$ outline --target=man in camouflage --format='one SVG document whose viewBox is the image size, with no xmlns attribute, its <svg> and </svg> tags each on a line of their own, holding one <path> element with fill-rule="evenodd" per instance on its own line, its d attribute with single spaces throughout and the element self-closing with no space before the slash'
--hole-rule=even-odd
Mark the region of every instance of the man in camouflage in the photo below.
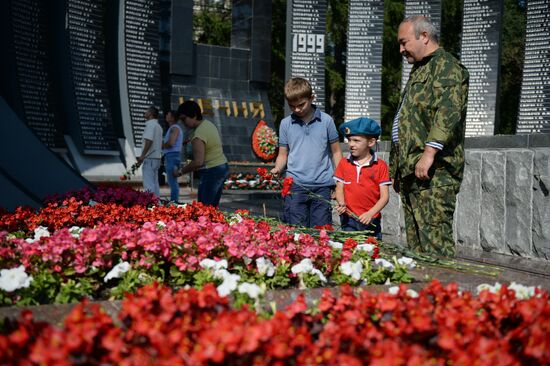
<svg viewBox="0 0 550 366">
<path fill-rule="evenodd" d="M 393 180 L 395 190 L 400 193 L 404 209 L 408 245 L 413 249 L 425 253 L 446 256 L 455 256 L 455 249 L 452 226 L 456 197 L 463 177 L 464 161 L 464 133 L 469 80 L 469 74 L 466 68 L 453 56 L 439 47 L 436 28 L 425 16 L 414 16 L 405 19 L 399 26 L 398 37 L 401 53 L 413 66 L 406 86 L 403 92 L 392 130 L 392 149 L 390 157 L 390 173 Z"/>
</svg>

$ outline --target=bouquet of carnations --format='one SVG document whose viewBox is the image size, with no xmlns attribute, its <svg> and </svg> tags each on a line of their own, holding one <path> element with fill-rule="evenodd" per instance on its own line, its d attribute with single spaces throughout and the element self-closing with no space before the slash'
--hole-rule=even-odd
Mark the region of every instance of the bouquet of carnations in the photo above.
<svg viewBox="0 0 550 366">
<path fill-rule="evenodd" d="M 282 178 L 282 182 L 280 184 L 282 197 L 285 197 L 291 194 L 291 188 L 294 182 L 292 177 L 287 177 L 283 179 Z M 267 169 L 265 168 L 257 168 L 257 172 L 260 177 L 265 180 L 270 181 L 277 180 L 281 180 L 278 176 L 274 176 L 273 174 L 268 173 Z"/>
</svg>

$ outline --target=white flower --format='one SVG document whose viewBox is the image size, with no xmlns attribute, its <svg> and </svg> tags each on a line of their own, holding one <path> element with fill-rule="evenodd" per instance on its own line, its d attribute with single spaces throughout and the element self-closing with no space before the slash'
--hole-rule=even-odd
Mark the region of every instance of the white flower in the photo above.
<svg viewBox="0 0 550 366">
<path fill-rule="evenodd" d="M 220 270 L 221 269 L 227 268 L 228 264 L 227 260 L 225 259 L 219 260 L 221 261 L 217 261 L 210 259 L 207 258 L 202 260 L 199 264 L 202 268 L 206 269 L 210 269 L 216 271 Z"/>
<path fill-rule="evenodd" d="M 44 237 L 48 237 L 51 235 L 50 234 L 47 228 L 42 226 L 38 226 L 40 227 L 35 228 L 34 233 L 34 238 L 27 238 L 26 241 L 30 243 L 40 240 L 40 238 Z"/>
<path fill-rule="evenodd" d="M 70 234 L 75 238 L 79 238 L 81 233 L 81 232 L 85 229 L 77 226 L 72 226 L 69 230 Z"/>
<path fill-rule="evenodd" d="M 411 289 L 407 289 L 406 291 L 406 295 L 412 298 L 415 298 L 419 296 L 419 295 L 416 291 Z M 392 295 L 397 295 L 399 291 L 399 286 L 393 286 L 388 289 L 388 293 Z"/>
<path fill-rule="evenodd" d="M 249 186 L 251 187 L 255 187 L 258 183 L 258 181 L 256 180 L 250 180 L 248 183 Z"/>
<path fill-rule="evenodd" d="M 417 298 L 419 295 L 415 290 L 411 289 L 407 289 L 406 293 L 409 297 L 413 298 Z"/>
<path fill-rule="evenodd" d="M 492 293 L 496 293 L 500 291 L 501 287 L 502 287 L 500 283 L 496 282 L 494 286 L 487 284 L 481 284 L 477 286 L 476 291 L 478 295 L 483 291 L 486 290 Z"/>
<path fill-rule="evenodd" d="M 230 294 L 233 290 L 237 289 L 238 281 L 240 280 L 240 276 L 235 274 L 231 274 L 225 270 L 222 270 L 224 275 L 222 284 L 221 284 L 217 287 L 217 291 L 220 296 L 226 296 Z"/>
<path fill-rule="evenodd" d="M 224 279 L 230 275 L 230 271 L 229 273 L 226 269 L 221 268 L 221 269 L 214 270 L 213 274 L 214 278 L 219 279 Z"/>
<path fill-rule="evenodd" d="M 529 286 L 529 287 L 513 282 L 507 287 L 510 289 L 514 291 L 515 293 L 516 298 L 522 300 L 528 299 L 534 296 L 535 294 L 535 287 L 533 286 Z"/>
<path fill-rule="evenodd" d="M 307 258 L 304 258 L 301 262 L 295 265 L 291 268 L 292 273 L 296 274 L 303 273 L 307 273 L 311 272 L 314 268 L 311 259 Z"/>
<path fill-rule="evenodd" d="M 317 275 L 322 282 L 327 282 L 327 280 L 323 273 L 320 270 L 313 268 L 310 273 L 315 274 Z"/>
<path fill-rule="evenodd" d="M 240 179 L 235 181 L 237 182 L 235 183 L 240 184 L 248 184 L 248 181 L 244 179 Z"/>
<path fill-rule="evenodd" d="M 399 291 L 399 286 L 393 286 L 389 288 L 388 289 L 388 293 L 392 295 L 397 295 Z"/>
<path fill-rule="evenodd" d="M 416 267 L 416 263 L 414 260 L 414 259 L 407 257 L 402 257 L 397 260 L 397 261 L 399 265 L 409 268 L 407 269 L 412 269 Z"/>
<path fill-rule="evenodd" d="M 343 247 L 343 245 L 342 243 L 329 240 L 328 242 L 329 246 L 330 246 L 334 249 L 340 249 L 340 251 Z"/>
<path fill-rule="evenodd" d="M 370 254 L 371 252 L 372 254 L 376 246 L 372 244 L 359 244 L 361 245 L 357 245 L 355 249 L 358 251 L 364 251 Z"/>
<path fill-rule="evenodd" d="M 252 261 L 249 257 L 245 256 L 242 257 L 242 258 L 245 265 L 248 266 Z"/>
<path fill-rule="evenodd" d="M 164 222 L 160 220 L 156 222 L 158 223 L 156 224 L 158 229 L 162 229 L 166 227 L 166 223 L 164 223 Z"/>
<path fill-rule="evenodd" d="M 387 269 L 391 271 L 393 271 L 395 268 L 393 264 L 386 260 L 381 258 L 377 258 L 376 260 L 375 258 L 375 264 L 385 269 Z"/>
<path fill-rule="evenodd" d="M 356 281 L 360 279 L 362 274 L 363 268 L 362 262 L 360 261 L 353 262 L 349 261 L 342 263 L 340 267 L 341 272 L 348 276 L 350 276 Z"/>
<path fill-rule="evenodd" d="M 243 221 L 243 219 L 241 215 L 239 214 L 235 214 L 230 217 L 230 225 L 234 225 L 235 223 L 239 223 Z"/>
<path fill-rule="evenodd" d="M 188 204 L 184 203 L 186 204 L 178 204 L 174 205 L 178 208 L 186 209 L 184 208 L 186 208 Z"/>
<path fill-rule="evenodd" d="M 254 283 L 241 283 L 238 287 L 239 294 L 240 293 L 245 293 L 251 298 L 256 299 L 262 294 L 262 290 L 259 286 Z"/>
<path fill-rule="evenodd" d="M 263 257 L 261 257 L 256 259 L 256 264 L 258 272 L 263 275 L 267 275 L 268 277 L 272 277 L 275 273 L 275 267 L 271 261 L 270 260 Z"/>
<path fill-rule="evenodd" d="M 300 234 L 299 233 L 295 233 L 294 236 L 294 241 L 299 241 L 300 237 Z"/>
<path fill-rule="evenodd" d="M 327 281 L 325 276 L 324 276 L 322 272 L 317 269 L 314 268 L 311 259 L 307 258 L 305 258 L 298 264 L 294 265 L 291 269 L 292 273 L 296 274 L 305 273 L 310 273 L 315 274 L 319 277 L 322 282 L 326 282 Z"/>
<path fill-rule="evenodd" d="M 130 265 L 128 262 L 124 261 L 125 262 L 121 262 L 114 266 L 104 278 L 104 282 L 108 282 L 110 280 L 114 278 L 122 278 L 122 275 L 130 270 Z"/>
<path fill-rule="evenodd" d="M 23 288 L 27 288 L 30 284 L 33 279 L 32 276 L 28 276 L 25 271 L 25 266 L 21 265 L 15 268 L 9 269 L 4 269 L 0 270 L 0 289 L 1 289 L 7 292 L 12 292 L 18 289 Z"/>
</svg>

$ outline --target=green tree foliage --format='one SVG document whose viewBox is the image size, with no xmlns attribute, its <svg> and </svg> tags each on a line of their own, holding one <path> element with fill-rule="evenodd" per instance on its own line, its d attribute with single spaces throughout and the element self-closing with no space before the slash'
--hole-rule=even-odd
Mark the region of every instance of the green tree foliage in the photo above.
<svg viewBox="0 0 550 366">
<path fill-rule="evenodd" d="M 392 123 L 399 103 L 401 84 L 401 79 L 402 57 L 399 51 L 399 46 L 397 42 L 397 35 L 398 27 L 404 16 L 404 7 L 403 0 L 386 0 L 384 3 L 384 16 L 382 74 L 381 115 L 382 139 L 388 139 L 391 133 Z"/>
<path fill-rule="evenodd" d="M 325 112 L 331 115 L 337 126 L 343 122 L 345 111 L 345 77 L 346 73 L 345 56 L 347 45 L 348 7 L 348 0 L 329 0 L 327 12 L 326 35 L 325 47 L 326 51 L 325 62 Z"/>
<path fill-rule="evenodd" d="M 442 0 L 441 6 L 442 8 L 440 34 L 440 45 L 447 51 L 451 53 L 456 57 L 460 59 L 462 24 L 463 17 L 462 19 L 463 0 Z"/>
<path fill-rule="evenodd" d="M 194 12 L 193 17 L 193 29 L 195 42 L 205 44 L 223 46 L 229 47 L 231 39 L 231 29 L 232 25 L 231 18 L 231 9 L 226 9 L 223 3 L 213 3 L 210 5 L 201 7 L 199 11 Z"/>
<path fill-rule="evenodd" d="M 501 61 L 499 85 L 500 99 L 499 107 L 497 117 L 497 128 L 494 134 L 515 134 L 519 104 L 520 92 L 521 88 L 525 41 L 526 15 L 525 2 L 514 0 L 505 0 L 502 27 Z"/>
</svg>

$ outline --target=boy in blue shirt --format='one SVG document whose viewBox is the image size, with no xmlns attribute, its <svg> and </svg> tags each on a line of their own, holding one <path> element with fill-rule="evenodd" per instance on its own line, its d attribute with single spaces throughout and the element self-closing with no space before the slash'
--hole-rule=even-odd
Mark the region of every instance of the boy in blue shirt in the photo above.
<svg viewBox="0 0 550 366">
<path fill-rule="evenodd" d="M 331 192 L 334 187 L 333 175 L 334 167 L 338 165 L 342 157 L 338 134 L 333 119 L 313 104 L 314 97 L 310 83 L 302 78 L 296 77 L 290 79 L 285 86 L 285 97 L 292 113 L 281 121 L 279 132 L 279 151 L 272 174 L 279 174 L 286 168 L 286 177 L 292 177 L 294 182 L 290 194 L 284 197 L 284 221 L 289 224 L 308 227 L 323 226 L 332 223 Z M 316 199 L 315 196 L 319 196 L 324 199 Z"/>
</svg>

